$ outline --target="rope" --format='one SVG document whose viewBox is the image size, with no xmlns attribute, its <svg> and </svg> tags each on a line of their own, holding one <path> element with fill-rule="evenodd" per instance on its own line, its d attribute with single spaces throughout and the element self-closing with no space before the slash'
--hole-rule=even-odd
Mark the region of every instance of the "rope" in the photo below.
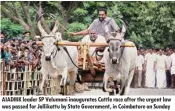
<svg viewBox="0 0 175 111">
<path fill-rule="evenodd" d="M 70 33 L 70 31 L 64 27 L 61 23 L 58 22 L 59 25 L 65 30 L 69 33 Z M 55 15 L 50 13 L 51 18 L 55 19 L 56 21 L 57 17 Z"/>
<path fill-rule="evenodd" d="M 63 48 L 68 55 L 71 61 L 74 65 L 75 67 L 79 68 L 74 62 L 71 57 L 66 47 L 63 47 Z"/>
</svg>

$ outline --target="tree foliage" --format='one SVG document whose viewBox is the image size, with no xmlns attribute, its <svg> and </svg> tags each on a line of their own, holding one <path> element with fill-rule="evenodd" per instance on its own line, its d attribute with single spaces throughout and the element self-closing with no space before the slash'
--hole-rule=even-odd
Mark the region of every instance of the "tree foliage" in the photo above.
<svg viewBox="0 0 175 111">
<path fill-rule="evenodd" d="M 87 28 L 93 21 L 94 19 L 98 17 L 97 9 L 101 6 L 104 6 L 108 8 L 108 16 L 114 18 L 119 26 L 122 26 L 118 19 L 119 18 L 123 19 L 127 25 L 127 30 L 126 39 L 130 39 L 136 43 L 138 47 L 142 47 L 144 48 L 148 47 L 163 48 L 170 46 L 175 46 L 175 2 L 171 1 L 165 2 L 150 1 L 140 2 L 126 2 L 113 1 L 107 2 L 85 1 L 84 2 L 78 1 L 46 1 L 41 3 L 42 11 L 45 15 L 44 16 L 43 24 L 45 24 L 45 29 L 49 31 L 49 29 L 53 27 L 54 20 L 47 14 L 51 13 L 55 15 L 59 21 L 64 27 L 60 26 L 59 30 L 63 35 L 65 39 L 70 39 L 76 41 L 82 37 L 69 37 L 67 32 L 73 32 L 80 31 Z M 21 26 L 26 30 L 32 31 L 36 34 L 38 34 L 37 27 L 36 28 L 37 10 L 40 2 L 36 2 L 2 2 L 1 7 L 2 13 L 1 26 L 2 30 L 8 30 L 8 36 L 12 36 L 18 34 L 16 33 L 21 33 Z M 15 25 L 18 23 L 20 25 Z M 64 29 L 68 29 L 68 31 Z M 17 29 L 13 28 L 16 27 Z"/>
</svg>

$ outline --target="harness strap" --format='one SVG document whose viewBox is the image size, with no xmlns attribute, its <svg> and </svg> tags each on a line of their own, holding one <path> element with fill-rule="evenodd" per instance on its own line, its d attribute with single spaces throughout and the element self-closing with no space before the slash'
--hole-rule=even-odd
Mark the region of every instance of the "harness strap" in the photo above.
<svg viewBox="0 0 175 111">
<path fill-rule="evenodd" d="M 71 57 L 66 47 L 63 47 L 63 48 L 68 55 L 71 61 L 74 65 L 74 66 L 78 68 L 78 67 L 74 62 Z"/>
</svg>

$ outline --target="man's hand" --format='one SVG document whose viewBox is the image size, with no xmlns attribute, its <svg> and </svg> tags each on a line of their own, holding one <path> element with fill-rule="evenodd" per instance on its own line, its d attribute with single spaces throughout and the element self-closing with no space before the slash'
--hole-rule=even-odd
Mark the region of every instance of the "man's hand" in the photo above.
<svg viewBox="0 0 175 111">
<path fill-rule="evenodd" d="M 76 33 L 72 32 L 70 32 L 69 35 L 72 36 L 76 36 Z"/>
<path fill-rule="evenodd" d="M 58 19 L 57 21 L 56 19 L 55 24 L 58 25 L 59 23 Z"/>
</svg>

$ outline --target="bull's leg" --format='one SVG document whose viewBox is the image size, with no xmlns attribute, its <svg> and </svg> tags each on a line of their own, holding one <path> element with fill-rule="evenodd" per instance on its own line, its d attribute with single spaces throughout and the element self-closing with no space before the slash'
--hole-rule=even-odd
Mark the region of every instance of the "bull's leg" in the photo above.
<svg viewBox="0 0 175 111">
<path fill-rule="evenodd" d="M 128 78 L 126 82 L 125 83 L 126 85 L 125 86 L 124 95 L 128 95 L 129 93 L 130 85 L 133 78 L 134 72 L 134 70 L 133 70 L 129 72 Z"/>
<path fill-rule="evenodd" d="M 114 87 L 116 91 L 116 94 L 120 93 L 119 92 L 118 84 L 117 80 L 114 80 Z"/>
<path fill-rule="evenodd" d="M 42 94 L 43 94 L 43 88 L 47 75 L 46 74 L 42 74 L 42 81 L 39 88 L 39 92 L 37 93 Z"/>
<path fill-rule="evenodd" d="M 121 79 L 120 89 L 119 93 L 120 95 L 124 95 L 125 89 L 125 83 L 126 79 L 127 78 L 123 77 Z"/>
<path fill-rule="evenodd" d="M 68 92 L 64 92 L 64 88 L 66 88 L 67 79 L 68 75 L 68 72 L 67 67 L 65 67 L 62 74 L 62 78 L 60 82 L 61 90 L 63 91 L 62 94 L 64 94 Z"/>
<path fill-rule="evenodd" d="M 119 93 L 120 95 L 124 95 L 126 83 L 128 76 L 129 70 L 126 70 L 122 72 L 121 79 L 120 89 Z M 129 68 L 128 67 L 128 69 L 129 69 Z"/>
<path fill-rule="evenodd" d="M 58 89 L 58 93 L 61 94 L 61 87 L 60 86 L 61 76 L 59 75 L 57 79 L 57 84 L 56 85 Z"/>
<path fill-rule="evenodd" d="M 74 94 L 74 87 L 77 76 L 77 75 L 76 71 L 72 71 L 68 74 L 70 74 L 69 78 L 70 76 L 70 80 L 69 89 L 68 89 L 71 95 Z"/>
<path fill-rule="evenodd" d="M 107 88 L 108 80 L 109 77 L 107 73 L 105 72 L 103 80 L 103 91 L 106 92 L 113 92 L 113 89 L 109 88 Z"/>
<path fill-rule="evenodd" d="M 52 77 L 52 81 L 50 81 L 54 84 L 51 86 L 53 86 L 51 90 L 52 94 L 52 95 L 56 95 L 61 92 L 60 89 L 60 81 L 61 77 L 59 76 L 55 76 L 57 77 Z"/>
</svg>

